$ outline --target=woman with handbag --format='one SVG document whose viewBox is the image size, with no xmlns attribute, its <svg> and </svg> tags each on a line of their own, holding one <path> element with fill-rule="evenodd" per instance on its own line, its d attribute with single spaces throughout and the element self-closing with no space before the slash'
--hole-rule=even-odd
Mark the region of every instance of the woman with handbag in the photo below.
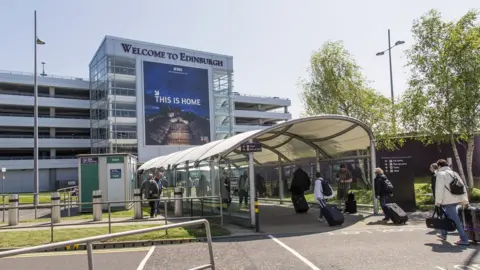
<svg viewBox="0 0 480 270">
<path fill-rule="evenodd" d="M 435 206 L 442 208 L 443 212 L 447 218 L 454 222 L 460 237 L 460 240 L 455 242 L 456 245 L 469 245 L 469 240 L 464 230 L 457 212 L 457 206 L 468 204 L 468 199 L 466 187 L 463 181 L 458 174 L 452 170 L 446 160 L 441 159 L 436 162 L 439 168 L 436 173 L 435 194 Z M 447 230 L 441 230 L 437 237 L 442 240 L 447 240 Z"/>
</svg>

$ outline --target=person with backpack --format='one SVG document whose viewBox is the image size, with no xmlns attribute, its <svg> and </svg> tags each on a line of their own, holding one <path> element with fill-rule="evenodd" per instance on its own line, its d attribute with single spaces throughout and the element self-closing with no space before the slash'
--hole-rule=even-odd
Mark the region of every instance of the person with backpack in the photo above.
<svg viewBox="0 0 480 270">
<path fill-rule="evenodd" d="M 155 200 L 159 198 L 159 188 L 153 177 L 153 174 L 148 174 L 148 179 L 144 181 L 141 185 L 141 193 L 145 198 L 149 200 L 150 212 L 150 216 L 152 219 L 155 215 L 156 202 Z"/>
<path fill-rule="evenodd" d="M 375 190 L 375 196 L 378 200 L 379 199 L 382 210 L 385 216 L 382 220 L 383 221 L 388 222 L 390 219 L 387 215 L 386 205 L 388 197 L 393 195 L 393 186 L 386 176 L 381 168 L 375 168 L 374 172 L 376 176 L 374 180 Z"/>
<path fill-rule="evenodd" d="M 469 203 L 468 199 L 466 186 L 465 183 L 458 174 L 451 169 L 447 161 L 443 159 L 436 161 L 439 168 L 436 173 L 435 194 L 435 206 L 442 209 L 448 219 L 452 220 L 455 224 L 461 240 L 455 242 L 456 245 L 469 245 L 469 239 L 465 232 L 461 221 L 457 212 L 457 205 L 464 205 Z M 447 231 L 443 230 L 436 236 L 441 240 L 446 241 L 447 237 Z"/>
<path fill-rule="evenodd" d="M 314 196 L 315 198 L 319 204 L 320 208 L 320 212 L 318 220 L 322 222 L 324 221 L 321 209 L 323 208 L 326 203 L 326 199 L 331 198 L 333 198 L 334 194 L 333 195 L 333 190 L 326 180 L 323 179 L 321 173 L 317 171 L 315 175 L 316 179 L 314 183 Z"/>
</svg>

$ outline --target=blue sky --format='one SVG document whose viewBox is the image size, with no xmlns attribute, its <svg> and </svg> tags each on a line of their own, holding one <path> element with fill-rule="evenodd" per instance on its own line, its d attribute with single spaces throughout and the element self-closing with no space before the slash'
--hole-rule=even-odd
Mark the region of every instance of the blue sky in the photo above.
<svg viewBox="0 0 480 270">
<path fill-rule="evenodd" d="M 471 8 L 480 8 L 480 2 L 476 0 L 449 1 L 445 0 L 414 0 L 392 1 L 370 0 L 329 1 L 313 0 L 181 0 L 85 0 L 79 1 L 57 0 L 26 0 L 0 1 L 0 29 L 2 44 L 0 51 L 0 70 L 33 72 L 33 10 L 37 9 L 38 36 L 48 44 L 40 48 L 38 60 L 46 62 L 46 74 L 82 77 L 88 77 L 88 63 L 105 35 L 110 35 L 230 55 L 234 57 L 235 91 L 250 94 L 287 97 L 292 100 L 291 113 L 297 118 L 302 110 L 297 83 L 300 77 L 306 76 L 310 54 L 328 40 L 343 40 L 347 48 L 354 56 L 375 89 L 388 96 L 390 91 L 388 65 L 388 56 L 376 57 L 375 53 L 387 48 L 387 28 L 392 30 L 392 43 L 399 39 L 407 42 L 404 46 L 395 49 L 392 57 L 395 93 L 399 94 L 406 88 L 407 68 L 403 50 L 407 49 L 412 41 L 410 31 L 412 21 L 432 8 L 439 9 L 446 19 L 457 19 Z"/>
</svg>

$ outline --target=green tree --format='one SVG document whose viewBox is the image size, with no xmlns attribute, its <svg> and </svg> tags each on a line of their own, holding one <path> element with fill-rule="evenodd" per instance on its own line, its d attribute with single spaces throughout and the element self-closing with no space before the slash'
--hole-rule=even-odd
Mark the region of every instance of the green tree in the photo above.
<svg viewBox="0 0 480 270">
<path fill-rule="evenodd" d="M 369 87 L 366 79 L 352 56 L 344 46 L 342 42 L 327 42 L 317 51 L 312 54 L 310 61 L 309 77 L 300 81 L 301 93 L 301 98 L 304 105 L 306 115 L 333 114 L 338 114 L 353 117 L 365 123 L 372 129 L 376 136 L 377 140 L 377 147 L 394 148 L 395 143 L 391 136 L 392 124 L 392 109 L 390 100 Z M 369 178 L 364 174 L 366 183 L 368 183 Z"/>
<path fill-rule="evenodd" d="M 451 144 L 461 177 L 467 180 L 469 187 L 473 186 L 472 162 L 473 160 L 474 138 L 478 130 L 480 118 L 480 28 L 478 22 L 478 12 L 473 10 L 468 12 L 457 22 L 443 21 L 439 12 L 433 9 L 413 23 L 412 31 L 415 42 L 407 54 L 412 75 L 409 79 L 409 87 L 402 97 L 401 110 L 401 115 L 404 131 L 422 136 L 420 138 L 424 143 L 440 143 L 447 142 Z M 466 143 L 467 178 L 466 179 L 456 142 Z"/>
</svg>

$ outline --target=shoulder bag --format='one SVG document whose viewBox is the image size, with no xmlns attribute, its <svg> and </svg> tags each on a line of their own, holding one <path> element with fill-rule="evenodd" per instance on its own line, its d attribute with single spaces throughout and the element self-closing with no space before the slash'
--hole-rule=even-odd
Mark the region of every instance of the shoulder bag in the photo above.
<svg viewBox="0 0 480 270">
<path fill-rule="evenodd" d="M 434 213 L 433 213 L 432 217 L 426 219 L 426 226 L 429 228 L 443 230 L 450 232 L 456 231 L 456 229 L 457 229 L 455 224 L 452 220 L 447 217 L 444 211 L 441 207 L 435 207 Z"/>
</svg>

